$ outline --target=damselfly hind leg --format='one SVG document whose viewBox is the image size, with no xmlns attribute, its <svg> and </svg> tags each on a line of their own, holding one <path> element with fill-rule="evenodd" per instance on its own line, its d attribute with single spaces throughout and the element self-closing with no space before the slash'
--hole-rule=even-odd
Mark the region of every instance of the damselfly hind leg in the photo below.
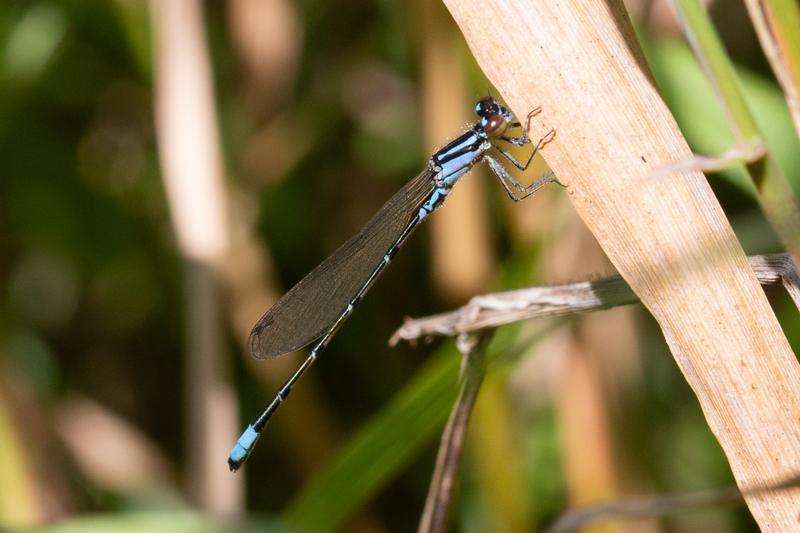
<svg viewBox="0 0 800 533">
<path fill-rule="evenodd" d="M 506 169 L 495 159 L 490 156 L 485 156 L 484 158 L 503 186 L 511 200 L 517 202 L 523 200 L 532 195 L 546 185 L 552 182 L 558 182 L 551 170 L 526 187 L 522 185 L 510 175 Z"/>
<path fill-rule="evenodd" d="M 491 156 L 487 155 L 484 158 L 503 186 L 510 198 L 514 201 L 520 201 L 530 196 L 549 183 L 554 182 L 558 183 L 554 174 L 550 171 L 536 180 L 528 186 L 524 186 L 520 183 L 508 172 L 504 166 Z M 495 147 L 500 153 L 517 168 L 524 172 L 529 166 L 535 154 L 555 137 L 555 130 L 550 130 L 545 136 L 541 138 L 533 148 L 527 160 L 524 164 L 519 162 L 508 152 L 496 146 Z M 542 108 L 537 108 L 529 114 L 526 129 L 530 122 L 530 118 L 539 112 Z"/>
</svg>

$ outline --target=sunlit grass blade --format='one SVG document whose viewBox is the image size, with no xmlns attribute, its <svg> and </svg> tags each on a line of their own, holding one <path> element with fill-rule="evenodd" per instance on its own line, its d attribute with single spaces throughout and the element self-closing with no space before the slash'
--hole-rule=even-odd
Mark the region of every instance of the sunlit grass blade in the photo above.
<svg viewBox="0 0 800 533">
<path fill-rule="evenodd" d="M 28 525 L 39 522 L 41 518 L 36 500 L 34 485 L 34 480 L 31 475 L 28 451 L 22 446 L 3 396 L 0 396 L 0 494 L 5 495 L 0 500 L 0 528 L 13 526 Z"/>
<path fill-rule="evenodd" d="M 433 441 L 444 424 L 449 410 L 457 394 L 456 384 L 460 360 L 458 352 L 449 344 L 437 351 L 409 384 L 400 392 L 382 412 L 360 430 L 322 475 L 310 483 L 291 505 L 285 514 L 287 522 L 312 531 L 335 530 L 346 518 L 415 457 L 422 447 Z"/>
<path fill-rule="evenodd" d="M 646 44 L 645 49 L 648 60 L 664 97 L 687 139 L 697 153 L 718 154 L 728 149 L 735 141 L 727 126 L 725 118 L 717 103 L 714 92 L 688 47 L 682 42 L 673 39 Z M 757 125 L 763 135 L 770 152 L 777 160 L 785 173 L 796 186 L 796 177 L 800 177 L 800 144 L 794 134 L 786 103 L 776 85 L 757 74 L 740 68 L 735 71 L 747 101 L 753 111 Z M 734 166 L 719 173 L 747 193 L 754 192 L 743 166 Z"/>
<path fill-rule="evenodd" d="M 745 2 L 758 35 L 762 47 L 783 90 L 792 115 L 797 133 L 800 134 L 800 4 L 795 0 L 746 0 Z"/>
<path fill-rule="evenodd" d="M 696 0 L 673 0 L 683 23 L 684 31 L 718 95 L 720 103 L 724 110 L 738 143 L 746 147 L 762 143 L 762 137 L 755 119 L 749 108 L 732 64 L 703 6 Z M 793 256 L 795 263 L 800 265 L 800 213 L 795 196 L 786 178 L 774 157 L 767 151 L 765 156 L 751 162 L 746 166 L 758 193 L 758 199 L 768 219 L 789 253 Z"/>
</svg>

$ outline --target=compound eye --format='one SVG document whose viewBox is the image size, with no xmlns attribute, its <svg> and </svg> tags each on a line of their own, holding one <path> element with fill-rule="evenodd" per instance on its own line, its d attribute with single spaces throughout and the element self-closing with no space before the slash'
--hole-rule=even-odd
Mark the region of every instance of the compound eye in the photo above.
<svg viewBox="0 0 800 533">
<path fill-rule="evenodd" d="M 496 105 L 494 100 L 491 96 L 487 96 L 480 99 L 477 103 L 475 108 L 476 114 L 484 118 L 488 113 L 492 111 L 494 106 Z"/>
<path fill-rule="evenodd" d="M 498 136 L 503 134 L 507 128 L 508 122 L 503 115 L 493 114 L 484 118 L 482 122 L 484 131 L 490 136 Z"/>
</svg>

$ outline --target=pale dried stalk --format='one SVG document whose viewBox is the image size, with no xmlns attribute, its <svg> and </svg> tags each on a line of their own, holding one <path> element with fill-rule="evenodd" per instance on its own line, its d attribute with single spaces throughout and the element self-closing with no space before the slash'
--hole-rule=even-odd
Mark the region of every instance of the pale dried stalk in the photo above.
<svg viewBox="0 0 800 533">
<path fill-rule="evenodd" d="M 800 16 L 796 0 L 744 0 L 763 50 L 783 90 L 790 113 L 793 119 L 796 131 L 800 136 L 800 39 L 798 23 Z"/>
<path fill-rule="evenodd" d="M 619 275 L 590 281 L 583 281 L 560 285 L 536 287 L 500 292 L 473 297 L 466 305 L 452 311 L 419 318 L 406 318 L 403 324 L 391 337 L 389 343 L 393 346 L 401 340 L 409 341 L 437 336 L 453 336 L 475 332 L 527 319 L 554 317 L 596 311 L 639 302 L 638 298 Z M 772 254 L 749 257 L 749 261 L 760 283 L 764 285 L 782 284 L 800 310 L 800 279 L 789 254 Z"/>
<path fill-rule="evenodd" d="M 222 176 L 222 169 L 201 6 L 198 0 L 154 0 L 150 3 L 155 37 L 154 53 L 157 72 L 155 90 L 157 136 L 162 173 L 179 250 L 184 260 L 186 327 L 186 344 L 185 371 L 187 378 L 185 398 L 188 487 L 192 498 L 202 508 L 220 514 L 229 514 L 240 511 L 243 503 L 242 479 L 228 474 L 224 459 L 239 425 L 234 394 L 226 378 L 224 352 L 225 345 L 217 268 L 229 246 L 226 210 L 227 201 Z"/>
<path fill-rule="evenodd" d="M 764 137 L 744 96 L 732 62 L 728 56 L 704 6 L 700 0 L 673 0 L 672 3 L 682 23 L 682 27 L 695 54 L 715 92 L 732 131 L 741 146 L 751 146 L 754 153 Z M 796 262 L 800 266 L 800 210 L 790 183 L 772 154 L 766 148 L 763 160 L 753 161 L 745 166 L 757 193 L 756 197 L 769 222 L 786 249 Z"/>
<path fill-rule="evenodd" d="M 495 261 L 492 256 L 487 208 L 481 179 L 461 180 L 458 188 L 448 199 L 448 208 L 440 210 L 430 221 L 430 245 L 432 277 L 436 292 L 450 301 L 461 301 L 480 290 L 490 277 Z M 420 37 L 424 40 L 420 48 L 421 76 L 421 99 L 426 153 L 432 153 L 440 148 L 444 142 L 453 136 L 453 124 L 465 124 L 473 119 L 473 96 L 466 86 L 466 80 L 461 59 L 463 48 L 457 30 L 442 3 L 422 0 L 414 3 L 415 13 L 421 22 Z"/>
<path fill-rule="evenodd" d="M 642 180 L 656 167 L 691 157 L 690 150 L 654 85 L 620 0 L 564 0 L 559 2 L 476 0 L 445 0 L 481 67 L 518 115 L 542 104 L 544 110 L 530 136 L 536 139 L 554 127 L 558 136 L 542 153 L 565 187 L 577 210 L 614 265 L 656 319 L 675 358 L 697 396 L 709 424 L 725 452 L 754 517 L 765 530 L 790 530 L 796 526 L 800 489 L 774 493 L 750 492 L 793 476 L 800 466 L 800 368 L 729 224 L 702 173 L 688 170 L 665 180 Z"/>
<path fill-rule="evenodd" d="M 296 163 L 298 153 L 313 143 L 309 129 L 303 127 L 294 107 L 284 107 L 286 92 L 294 85 L 302 39 L 297 4 L 291 0 L 232 0 L 226 3 L 230 35 L 235 45 L 236 59 L 243 71 L 246 112 L 261 130 L 254 131 L 240 157 L 244 176 L 260 176 L 259 182 L 268 182 L 290 174 L 286 167 Z M 305 353 L 295 352 L 265 364 L 248 353 L 247 340 L 254 323 L 280 296 L 268 244 L 261 238 L 256 228 L 259 215 L 260 195 L 252 181 L 238 180 L 228 182 L 230 247 L 220 271 L 224 285 L 228 314 L 248 372 L 270 391 L 279 388 L 305 358 Z M 281 449 L 286 455 L 285 462 L 299 479 L 306 479 L 319 470 L 336 440 L 327 403 L 322 400 L 314 375 L 308 375 L 303 386 L 294 390 L 292 400 L 284 406 L 284 415 L 275 419 L 272 430 L 282 435 L 286 443 Z M 291 119 L 274 117 L 266 123 L 262 122 L 277 108 L 291 112 Z"/>
</svg>

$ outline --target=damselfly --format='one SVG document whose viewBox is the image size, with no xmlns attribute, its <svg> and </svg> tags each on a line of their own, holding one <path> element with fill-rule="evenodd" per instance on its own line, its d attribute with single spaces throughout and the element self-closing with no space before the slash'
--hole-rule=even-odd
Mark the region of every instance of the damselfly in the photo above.
<svg viewBox="0 0 800 533">
<path fill-rule="evenodd" d="M 528 168 L 536 152 L 554 136 L 554 129 L 537 142 L 524 163 L 519 162 L 507 151 L 495 144 L 499 141 L 520 147 L 530 143 L 528 135 L 531 120 L 542 108 L 536 108 L 528 114 L 524 126 L 515 121 L 511 111 L 488 96 L 477 101 L 475 110 L 480 119 L 467 131 L 432 155 L 425 169 L 391 198 L 363 228 L 359 233 L 344 244 L 283 296 L 255 325 L 249 339 L 250 352 L 257 358 L 273 358 L 302 348 L 316 341 L 308 356 L 293 375 L 281 388 L 270 403 L 252 422 L 238 440 L 228 458 L 229 467 L 234 472 L 244 463 L 265 426 L 282 402 L 287 398 L 295 384 L 314 362 L 407 238 L 424 219 L 442 204 L 455 183 L 475 165 L 483 161 L 487 163 L 513 201 L 520 201 L 556 179 L 550 171 L 526 187 L 521 184 L 488 152 L 493 148 L 504 158 L 522 171 Z M 522 128 L 519 136 L 506 135 L 513 128 Z"/>
</svg>

